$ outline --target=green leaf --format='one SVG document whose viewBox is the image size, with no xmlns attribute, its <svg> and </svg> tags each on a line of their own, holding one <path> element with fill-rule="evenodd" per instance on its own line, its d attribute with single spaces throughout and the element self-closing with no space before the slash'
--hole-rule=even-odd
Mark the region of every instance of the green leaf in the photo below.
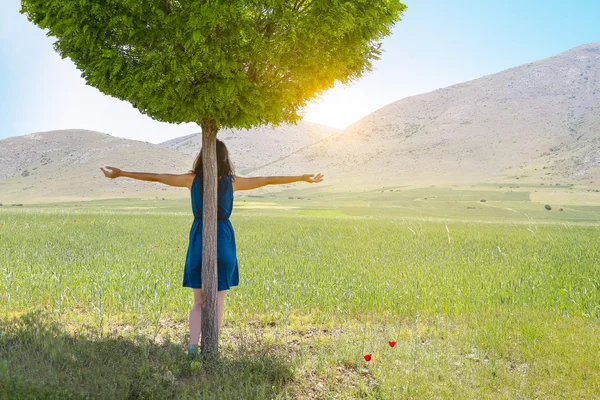
<svg viewBox="0 0 600 400">
<path fill-rule="evenodd" d="M 21 0 L 22 10 L 29 20 L 48 31 L 55 39 L 55 50 L 62 56 L 72 60 L 88 84 L 109 95 L 135 104 L 138 110 L 157 120 L 174 123 L 195 122 L 207 118 L 216 120 L 224 127 L 250 127 L 267 123 L 292 122 L 300 118 L 297 112 L 318 94 L 340 82 L 347 83 L 359 78 L 371 69 L 381 52 L 379 48 L 384 37 L 388 35 L 406 7 L 398 0 L 360 1 L 306 1 L 299 10 L 294 10 L 288 1 L 272 0 L 261 2 L 253 0 L 203 1 L 171 2 L 171 12 L 165 13 L 162 1 L 121 0 L 104 2 L 89 0 Z"/>
<path fill-rule="evenodd" d="M 194 42 L 197 43 L 199 42 L 202 36 L 202 32 L 200 31 L 194 31 L 192 37 Z"/>
</svg>

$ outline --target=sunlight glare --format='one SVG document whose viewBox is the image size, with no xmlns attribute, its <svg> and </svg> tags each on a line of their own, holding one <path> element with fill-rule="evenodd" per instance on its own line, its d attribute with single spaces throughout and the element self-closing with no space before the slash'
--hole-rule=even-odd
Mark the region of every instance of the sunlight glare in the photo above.
<svg viewBox="0 0 600 400">
<path fill-rule="evenodd" d="M 341 129 L 345 128 L 367 115 L 373 111 L 368 105 L 368 100 L 361 97 L 358 89 L 354 86 L 343 86 L 339 85 L 326 92 L 317 99 L 306 106 L 304 113 L 304 120 Z"/>
</svg>

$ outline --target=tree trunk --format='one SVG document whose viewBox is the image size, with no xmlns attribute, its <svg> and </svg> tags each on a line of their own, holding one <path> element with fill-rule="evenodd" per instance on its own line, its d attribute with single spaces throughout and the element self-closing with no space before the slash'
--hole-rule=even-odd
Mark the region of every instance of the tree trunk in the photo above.
<svg viewBox="0 0 600 400">
<path fill-rule="evenodd" d="M 205 355 L 218 352 L 217 290 L 218 286 L 217 263 L 217 191 L 218 179 L 216 145 L 217 127 L 215 119 L 203 119 L 201 125 L 202 129 L 203 193 L 202 272 L 202 287 L 203 295 L 202 318 L 201 353 Z"/>
</svg>

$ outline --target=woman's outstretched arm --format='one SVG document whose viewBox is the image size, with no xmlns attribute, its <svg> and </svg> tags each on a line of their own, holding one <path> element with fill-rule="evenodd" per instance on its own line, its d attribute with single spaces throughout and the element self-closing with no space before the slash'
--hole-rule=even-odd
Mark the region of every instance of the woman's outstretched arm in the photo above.
<svg viewBox="0 0 600 400">
<path fill-rule="evenodd" d="M 138 172 L 132 172 L 124 171 L 114 167 L 107 166 L 104 168 L 100 168 L 106 177 L 113 179 L 120 177 L 126 177 L 139 180 L 163 183 L 170 186 L 191 188 L 192 183 L 195 175 L 193 173 L 179 174 L 162 174 Z"/>
<path fill-rule="evenodd" d="M 296 176 L 281 176 L 259 177 L 243 178 L 245 177 L 234 176 L 233 183 L 233 187 L 234 191 L 239 190 L 249 190 L 268 185 L 287 184 L 297 182 L 320 183 L 323 179 L 323 175 L 320 173 L 315 176 L 314 174 L 308 174 Z"/>
</svg>

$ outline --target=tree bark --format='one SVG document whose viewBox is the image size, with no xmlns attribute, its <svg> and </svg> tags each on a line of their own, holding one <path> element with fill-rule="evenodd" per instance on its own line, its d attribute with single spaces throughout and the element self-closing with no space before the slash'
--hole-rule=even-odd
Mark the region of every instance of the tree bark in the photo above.
<svg viewBox="0 0 600 400">
<path fill-rule="evenodd" d="M 217 262 L 217 189 L 218 182 L 216 139 L 218 129 L 215 119 L 203 119 L 201 125 L 202 129 L 203 193 L 202 274 L 202 288 L 203 294 L 202 317 L 201 354 L 206 355 L 218 352 L 217 291 L 218 287 Z"/>
</svg>

